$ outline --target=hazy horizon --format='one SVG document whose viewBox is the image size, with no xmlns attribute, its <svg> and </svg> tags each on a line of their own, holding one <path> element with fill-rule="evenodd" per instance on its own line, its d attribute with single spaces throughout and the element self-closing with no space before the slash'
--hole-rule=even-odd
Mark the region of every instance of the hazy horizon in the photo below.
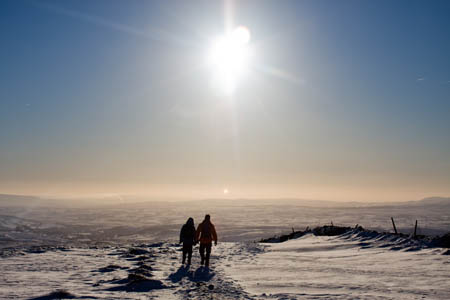
<svg viewBox="0 0 450 300">
<path fill-rule="evenodd" d="M 0 172 L 0 193 L 38 195 L 75 198 L 90 195 L 143 195 L 154 198 L 202 199 L 207 198 L 291 198 L 345 201 L 395 202 L 450 195 L 450 134 L 450 2 L 446 1 L 188 1 L 47 1 L 1 1 L 0 6 Z"/>
<path fill-rule="evenodd" d="M 78 202 L 81 204 L 107 204 L 146 203 L 164 203 L 162 202 L 177 203 L 182 202 L 187 203 L 191 202 L 199 203 L 207 200 L 211 204 L 219 201 L 224 204 L 238 204 L 237 202 L 244 204 L 256 203 L 265 204 L 274 204 L 278 203 L 282 205 L 310 205 L 319 207 L 325 205 L 335 205 L 338 207 L 342 205 L 378 205 L 417 203 L 427 204 L 430 201 L 450 201 L 450 197 L 443 195 L 431 195 L 417 199 L 418 198 L 404 199 L 398 199 L 394 201 L 373 200 L 361 199 L 357 200 L 345 199 L 341 200 L 320 198 L 279 197 L 232 197 L 228 196 L 206 197 L 179 197 L 157 196 L 145 194 L 124 194 L 106 193 L 84 194 L 28 194 L 6 193 L 0 193 L 0 201 L 7 201 L 3 204 L 13 204 L 14 200 L 24 200 L 22 201 L 35 200 L 50 201 L 49 203 L 56 204 L 59 202 L 62 204 L 74 204 Z M 26 205 L 26 202 L 20 202 L 19 205 Z"/>
</svg>

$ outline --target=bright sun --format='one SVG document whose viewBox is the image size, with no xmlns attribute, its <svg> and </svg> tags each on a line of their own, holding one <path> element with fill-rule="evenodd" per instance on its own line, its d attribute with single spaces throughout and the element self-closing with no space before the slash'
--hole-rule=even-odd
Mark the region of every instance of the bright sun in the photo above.
<svg viewBox="0 0 450 300">
<path fill-rule="evenodd" d="M 247 70 L 250 54 L 249 46 L 250 36 L 249 30 L 243 26 L 239 26 L 230 33 L 224 36 L 217 38 L 212 44 L 209 55 L 209 63 L 212 67 L 214 72 L 214 79 L 219 88 L 227 94 L 231 94 L 233 93 L 240 78 L 244 75 Z"/>
</svg>

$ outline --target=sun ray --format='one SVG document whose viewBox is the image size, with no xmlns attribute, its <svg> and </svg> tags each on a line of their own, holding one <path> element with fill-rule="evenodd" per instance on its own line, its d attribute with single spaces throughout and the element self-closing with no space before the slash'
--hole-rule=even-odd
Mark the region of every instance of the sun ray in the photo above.
<svg viewBox="0 0 450 300">
<path fill-rule="evenodd" d="M 305 84 L 305 80 L 295 75 L 283 70 L 274 67 L 261 65 L 255 65 L 254 68 L 255 70 L 260 72 L 286 81 L 296 85 L 301 85 Z"/>
<path fill-rule="evenodd" d="M 47 3 L 34 3 L 32 4 L 38 7 L 43 8 L 58 14 L 64 15 L 81 20 L 86 22 L 105 27 L 121 32 L 141 37 L 165 42 L 178 45 L 199 48 L 202 46 L 160 28 L 147 28 L 144 30 L 128 25 L 115 22 L 102 17 L 93 15 L 78 11 L 65 8 Z"/>
</svg>

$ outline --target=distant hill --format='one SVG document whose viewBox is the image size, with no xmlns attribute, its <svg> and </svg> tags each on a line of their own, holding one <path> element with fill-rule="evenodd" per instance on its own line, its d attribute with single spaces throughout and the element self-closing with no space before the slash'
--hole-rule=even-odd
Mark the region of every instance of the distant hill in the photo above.
<svg viewBox="0 0 450 300">
<path fill-rule="evenodd" d="M 423 199 L 415 201 L 410 201 L 402 203 L 398 203 L 397 205 L 399 206 L 418 207 L 446 207 L 450 208 L 450 197 L 428 197 Z"/>
<path fill-rule="evenodd" d="M 40 201 L 40 198 L 35 196 L 22 195 L 4 194 L 0 194 L 0 204 L 6 204 L 11 205 L 9 204 L 19 205 L 32 203 Z"/>
<path fill-rule="evenodd" d="M 192 202 L 190 203 L 201 204 L 207 201 L 209 205 L 224 206 L 250 206 L 254 205 L 281 206 L 300 206 L 316 208 L 341 208 L 345 207 L 352 208 L 375 207 L 396 206 L 427 206 L 432 205 L 445 206 L 450 205 L 450 197 L 429 197 L 419 200 L 396 202 L 364 202 L 350 201 L 342 202 L 336 201 L 316 200 L 292 198 L 292 199 L 287 198 L 259 199 L 207 199 L 190 201 Z"/>
<path fill-rule="evenodd" d="M 441 204 L 445 205 L 450 204 L 450 197 L 427 197 L 429 198 L 425 198 L 419 201 L 418 202 L 422 204 Z"/>
<path fill-rule="evenodd" d="M 346 207 L 350 208 L 381 207 L 392 206 L 401 207 L 434 206 L 446 206 L 450 207 L 450 197 L 442 197 L 434 196 L 418 200 L 402 202 L 358 202 L 354 201 L 343 202 L 320 200 L 316 200 L 293 198 L 250 199 L 223 199 L 219 198 L 195 200 L 186 200 L 180 202 L 198 205 L 202 205 L 206 202 L 211 206 L 223 207 L 258 206 L 299 206 L 317 208 L 341 208 Z M 99 206 L 108 205 L 139 205 L 143 206 L 150 205 L 179 205 L 180 201 L 169 199 L 161 199 L 157 200 L 144 197 L 122 196 L 118 195 L 87 198 L 88 197 L 54 198 L 49 199 L 36 196 L 8 194 L 0 194 L 0 205 L 14 206 L 27 205 L 51 205 L 90 206 L 95 205 Z"/>
</svg>

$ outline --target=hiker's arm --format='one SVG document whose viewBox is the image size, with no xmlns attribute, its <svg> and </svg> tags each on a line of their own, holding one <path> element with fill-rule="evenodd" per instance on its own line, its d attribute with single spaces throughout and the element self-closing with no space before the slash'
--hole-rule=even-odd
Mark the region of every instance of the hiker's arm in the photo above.
<svg viewBox="0 0 450 300">
<path fill-rule="evenodd" d="M 199 239 L 201 231 L 201 225 L 199 225 L 196 231 L 195 238 L 195 240 L 196 242 L 200 240 Z"/>
</svg>

